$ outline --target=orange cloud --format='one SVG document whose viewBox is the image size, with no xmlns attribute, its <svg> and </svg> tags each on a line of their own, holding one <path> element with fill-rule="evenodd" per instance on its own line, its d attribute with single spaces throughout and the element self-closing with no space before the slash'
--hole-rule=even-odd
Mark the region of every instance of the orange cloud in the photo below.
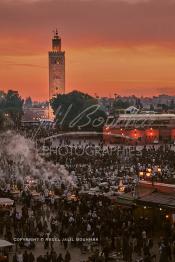
<svg viewBox="0 0 175 262">
<path fill-rule="evenodd" d="M 75 88 L 92 94 L 97 93 L 100 95 L 111 95 L 115 93 L 125 94 L 150 95 L 165 91 L 174 94 L 175 80 L 174 72 L 175 64 L 175 18 L 174 14 L 175 6 L 175 2 L 171 0 L 150 0 L 146 1 L 140 0 L 94 0 L 88 1 L 74 0 L 70 1 L 60 0 L 42 0 L 32 1 L 26 0 L 8 1 L 2 0 L 0 3 L 0 29 L 1 33 L 0 42 L 0 89 L 6 90 L 10 88 L 17 89 L 24 96 L 32 95 L 36 99 L 48 99 L 48 61 L 47 52 L 50 48 L 51 42 L 52 29 L 57 25 L 62 33 L 63 39 L 63 47 L 66 51 L 66 88 L 68 92 Z"/>
</svg>

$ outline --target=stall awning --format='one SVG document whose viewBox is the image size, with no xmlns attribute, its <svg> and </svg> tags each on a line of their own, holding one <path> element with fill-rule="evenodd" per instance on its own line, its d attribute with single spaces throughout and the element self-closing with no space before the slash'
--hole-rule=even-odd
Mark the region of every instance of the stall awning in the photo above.
<svg viewBox="0 0 175 262">
<path fill-rule="evenodd" d="M 13 243 L 9 242 L 10 241 L 2 240 L 0 238 L 0 248 L 3 248 L 13 246 Z"/>
<path fill-rule="evenodd" d="M 159 192 L 154 192 L 152 193 L 147 195 L 143 197 L 140 197 L 137 201 L 137 203 L 144 204 L 152 205 L 157 206 L 162 206 L 162 207 L 175 209 L 175 198 L 174 194 L 163 193 Z"/>
<path fill-rule="evenodd" d="M 131 206 L 129 207 L 135 206 L 134 200 L 135 200 L 133 196 L 129 193 L 126 193 L 122 195 L 117 197 L 117 199 L 116 203 L 120 205 L 127 206 Z"/>
<path fill-rule="evenodd" d="M 126 199 L 118 198 L 116 203 L 120 205 L 130 206 L 134 206 L 135 205 L 133 201 L 131 200 Z"/>
<path fill-rule="evenodd" d="M 0 198 L 0 206 L 1 206 L 5 205 L 12 206 L 14 202 L 14 200 L 12 200 L 9 198 Z"/>
</svg>

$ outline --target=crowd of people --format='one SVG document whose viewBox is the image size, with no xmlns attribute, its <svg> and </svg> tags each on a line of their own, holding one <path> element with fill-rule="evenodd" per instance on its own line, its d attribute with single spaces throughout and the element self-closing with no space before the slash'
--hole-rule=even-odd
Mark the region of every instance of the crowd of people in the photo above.
<svg viewBox="0 0 175 262">
<path fill-rule="evenodd" d="M 137 179 L 152 180 L 160 182 L 175 184 L 175 164 L 174 160 L 175 156 L 175 152 L 174 147 L 170 145 L 164 146 L 153 146 L 155 145 L 140 147 L 113 145 L 105 145 L 101 140 L 97 143 L 91 141 L 89 142 L 83 141 L 78 144 L 74 143 L 71 143 L 69 139 L 60 140 L 60 144 L 55 145 L 54 141 L 43 147 L 41 147 L 47 160 L 51 160 L 57 163 L 64 164 L 69 171 L 73 171 L 77 174 L 81 174 L 81 180 L 82 178 L 93 184 L 93 178 L 97 178 L 97 184 L 99 184 L 98 178 L 101 178 L 102 182 L 106 182 L 110 183 L 113 176 L 119 181 L 121 177 L 125 184 L 135 183 Z M 149 169 L 150 174 L 148 178 L 146 175 Z M 144 172 L 142 176 L 140 176 L 140 172 Z"/>
<path fill-rule="evenodd" d="M 107 193 L 119 193 L 129 192 L 134 195 L 140 179 L 150 179 L 150 177 L 140 176 L 141 172 L 145 174 L 150 170 L 151 178 L 159 182 L 173 183 L 175 165 L 174 161 L 175 151 L 169 146 L 150 146 L 139 149 L 135 147 L 114 145 L 105 145 L 101 140 L 97 142 L 91 141 L 72 142 L 68 139 L 60 139 L 58 144 L 44 141 L 44 152 L 42 151 L 43 143 L 39 142 L 40 150 L 46 162 L 50 161 L 57 165 L 64 165 L 72 184 L 69 185 L 55 181 L 38 179 L 36 184 L 33 177 L 27 187 L 23 184 L 16 184 L 19 194 L 14 198 L 12 188 L 17 181 L 15 175 L 10 177 L 10 173 L 15 173 L 14 166 L 5 156 L 0 159 L 1 169 L 8 164 L 8 169 L 6 173 L 11 179 L 9 185 L 0 183 L 0 197 L 9 197 L 15 199 L 14 206 L 0 209 L 0 233 L 1 237 L 14 244 L 16 251 L 12 262 L 69 262 L 81 262 L 83 257 L 84 261 L 92 262 L 122 261 L 132 262 L 137 261 L 150 262 L 154 261 L 169 262 L 175 259 L 175 225 L 171 223 L 170 219 L 165 217 L 161 222 L 161 226 L 158 230 L 153 218 L 146 215 L 138 216 L 135 211 L 136 207 L 130 207 L 114 204 Z M 79 261 L 75 261 L 73 250 L 81 250 Z"/>
<path fill-rule="evenodd" d="M 44 262 L 48 261 L 55 262 L 63 261 L 67 262 L 71 261 L 71 250 L 77 246 L 83 252 L 89 250 L 89 256 L 86 261 L 90 261 L 94 262 L 101 261 L 118 261 L 116 260 L 111 260 L 113 252 L 117 257 L 129 262 L 134 261 L 138 258 L 142 261 L 146 262 L 155 261 L 160 257 L 160 262 L 171 261 L 175 255 L 175 226 L 171 225 L 170 221 L 165 219 L 162 224 L 160 240 L 155 242 L 156 236 L 156 226 L 150 218 L 141 216 L 137 218 L 134 215 L 134 210 L 131 208 L 123 208 L 113 205 L 108 198 L 101 196 L 78 195 L 78 191 L 75 199 L 71 200 L 61 197 L 54 201 L 46 199 L 42 201 L 32 201 L 28 202 L 27 197 L 23 195 L 17 202 L 3 218 L 1 216 L 1 234 L 6 240 L 15 244 L 16 248 L 19 252 L 13 257 L 13 262 Z M 43 245 L 42 250 L 42 254 L 35 255 L 38 246 L 38 242 Z M 59 245 L 63 246 L 65 251 L 65 255 L 59 252 Z M 159 248 L 159 254 L 155 253 Z"/>
</svg>

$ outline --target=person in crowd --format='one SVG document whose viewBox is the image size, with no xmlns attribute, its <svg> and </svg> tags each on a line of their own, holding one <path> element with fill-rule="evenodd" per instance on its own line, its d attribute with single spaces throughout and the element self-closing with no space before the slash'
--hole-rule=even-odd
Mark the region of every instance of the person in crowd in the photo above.
<svg viewBox="0 0 175 262">
<path fill-rule="evenodd" d="M 57 262 L 64 262 L 64 260 L 62 254 L 60 253 L 57 258 Z"/>
<path fill-rule="evenodd" d="M 70 262 L 71 260 L 71 256 L 68 250 L 66 252 L 64 261 L 66 262 Z"/>
</svg>

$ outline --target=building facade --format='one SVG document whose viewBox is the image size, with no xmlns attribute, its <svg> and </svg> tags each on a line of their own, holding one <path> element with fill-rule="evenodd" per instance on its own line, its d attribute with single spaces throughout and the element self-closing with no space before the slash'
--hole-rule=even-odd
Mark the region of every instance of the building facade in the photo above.
<svg viewBox="0 0 175 262">
<path fill-rule="evenodd" d="M 118 143 L 122 144 L 141 145 L 147 144 L 168 143 L 166 142 L 175 143 L 175 114 L 122 114 L 116 119 L 111 119 L 110 122 L 112 123 L 104 125 L 103 136 L 106 143 Z"/>
<path fill-rule="evenodd" d="M 57 95 L 58 94 L 64 94 L 65 92 L 65 53 L 66 52 L 62 51 L 61 43 L 61 39 L 59 35 L 57 29 L 54 33 L 54 36 L 52 40 L 52 51 L 49 52 L 49 99 L 52 99 L 52 97 Z"/>
</svg>

